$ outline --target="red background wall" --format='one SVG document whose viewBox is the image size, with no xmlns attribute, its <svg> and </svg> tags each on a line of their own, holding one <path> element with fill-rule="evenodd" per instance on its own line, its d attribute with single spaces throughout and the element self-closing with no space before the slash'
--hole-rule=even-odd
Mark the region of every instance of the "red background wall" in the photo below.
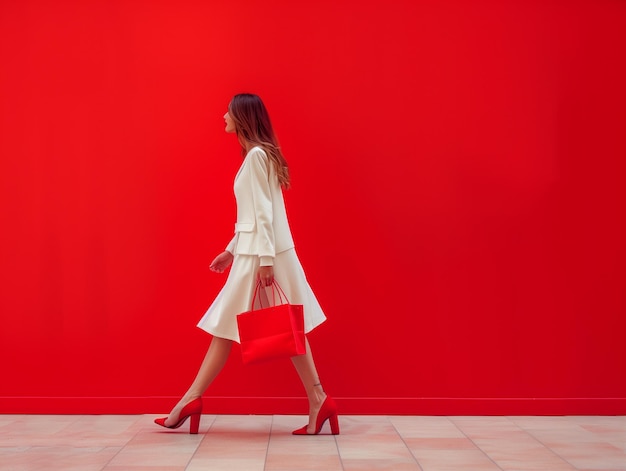
<svg viewBox="0 0 626 471">
<path fill-rule="evenodd" d="M 222 117 L 232 94 L 243 91 L 259 93 L 267 103 L 294 178 L 286 201 L 299 254 L 329 321 L 310 336 L 322 379 L 345 413 L 499 414 L 626 413 L 626 171 L 626 2 L 617 1 L 430 1 L 394 0 L 385 2 L 197 1 L 2 1 L 0 5 L 0 261 L 0 412 L 166 412 L 193 378 L 210 338 L 194 326 L 225 280 L 207 267 L 230 239 L 235 209 L 231 185 L 241 157 L 234 137 L 224 134 Z M 289 362 L 243 368 L 235 348 L 228 366 L 208 393 L 207 412 L 305 413 L 304 393 Z"/>
</svg>

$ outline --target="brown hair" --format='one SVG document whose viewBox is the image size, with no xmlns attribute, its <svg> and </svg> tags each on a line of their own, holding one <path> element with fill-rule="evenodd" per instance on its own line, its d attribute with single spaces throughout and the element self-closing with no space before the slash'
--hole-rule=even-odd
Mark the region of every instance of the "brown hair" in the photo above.
<svg viewBox="0 0 626 471">
<path fill-rule="evenodd" d="M 229 114 L 235 123 L 237 135 L 239 139 L 261 147 L 265 151 L 274 167 L 280 185 L 284 188 L 289 188 L 290 184 L 290 180 L 287 162 L 280 149 L 277 139 L 273 130 L 269 116 L 265 106 L 259 96 L 253 94 L 243 93 L 234 96 L 228 107 Z M 244 147 L 243 152 L 247 150 Z"/>
</svg>

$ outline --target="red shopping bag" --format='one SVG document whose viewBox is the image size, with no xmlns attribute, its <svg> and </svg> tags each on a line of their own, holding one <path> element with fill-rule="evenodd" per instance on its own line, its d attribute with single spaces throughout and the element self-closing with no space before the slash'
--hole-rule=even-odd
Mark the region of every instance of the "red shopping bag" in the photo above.
<svg viewBox="0 0 626 471">
<path fill-rule="evenodd" d="M 272 285 L 272 296 L 274 306 L 254 310 L 255 302 L 260 286 L 257 284 L 252 302 L 251 310 L 237 315 L 237 319 L 243 363 L 248 364 L 260 362 L 273 359 L 286 358 L 306 353 L 304 329 L 303 306 L 290 304 L 280 286 L 274 281 Z M 276 305 L 275 292 L 277 292 L 281 304 Z"/>
</svg>

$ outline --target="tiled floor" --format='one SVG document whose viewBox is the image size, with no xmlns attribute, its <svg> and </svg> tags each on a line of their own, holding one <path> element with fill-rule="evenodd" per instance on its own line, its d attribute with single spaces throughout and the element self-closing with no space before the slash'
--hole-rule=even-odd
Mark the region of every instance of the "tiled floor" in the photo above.
<svg viewBox="0 0 626 471">
<path fill-rule="evenodd" d="M 188 435 L 188 422 L 177 430 L 162 429 L 152 423 L 154 416 L 88 416 L 0 415 L 0 471 L 62 470 L 67 471 L 174 471 L 225 470 L 229 471 L 374 470 L 417 470 L 428 471 L 473 470 L 479 471 L 502 470 L 518 471 L 527 470 L 563 471 L 567 470 L 626 471 L 626 417 L 464 417 L 400 416 L 340 416 L 341 435 L 293 436 L 289 433 L 303 424 L 303 416 L 259 416 L 203 415 L 199 435 Z"/>
</svg>

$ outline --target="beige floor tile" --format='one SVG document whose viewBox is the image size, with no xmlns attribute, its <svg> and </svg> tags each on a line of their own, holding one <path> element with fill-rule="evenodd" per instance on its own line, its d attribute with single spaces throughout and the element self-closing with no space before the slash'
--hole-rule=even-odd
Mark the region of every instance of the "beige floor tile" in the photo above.
<svg viewBox="0 0 626 471">
<path fill-rule="evenodd" d="M 520 450 L 511 449 L 499 450 L 483 450 L 489 458 L 504 470 L 526 469 L 533 470 L 539 469 L 546 470 L 574 470 L 575 468 L 569 463 L 546 448 L 537 447 Z"/>
<path fill-rule="evenodd" d="M 189 463 L 186 471 L 214 470 L 237 471 L 241 470 L 260 471 L 264 469 L 272 422 L 272 416 L 244 416 L 238 415 L 226 416 L 220 415 L 215 418 Z"/>
<path fill-rule="evenodd" d="M 293 453 L 283 454 L 275 452 L 268 455 L 265 465 L 264 471 L 301 471 L 308 470 L 341 471 L 343 468 L 338 455 L 318 455 L 308 454 L 298 455 Z"/>
<path fill-rule="evenodd" d="M 0 471 L 23 471 L 53 470 L 76 471 L 99 471 L 119 452 L 120 448 L 112 448 L 92 447 L 88 448 L 66 447 L 51 446 L 47 447 L 32 447 L 22 452 L 17 453 L 0 455 Z"/>
<path fill-rule="evenodd" d="M 623 440 L 620 438 L 615 440 L 613 439 L 609 439 L 606 443 L 610 444 L 616 448 L 621 450 L 626 453 L 626 440 Z"/>
<path fill-rule="evenodd" d="M 577 471 L 626 471 L 626 468 L 622 467 L 618 468 L 585 468 L 583 469 L 581 468 Z"/>
<path fill-rule="evenodd" d="M 626 417 L 617 417 L 613 416 L 607 417 L 593 417 L 585 416 L 581 417 L 571 416 L 567 418 L 568 422 L 577 424 L 584 429 L 595 434 L 596 433 L 604 434 L 605 433 L 615 433 L 621 435 L 626 442 Z"/>
<path fill-rule="evenodd" d="M 204 438 L 205 434 L 191 435 L 187 433 L 180 433 L 175 430 L 170 430 L 158 428 L 148 430 L 143 429 L 128 442 L 124 447 L 110 462 L 110 466 L 186 466 Z"/>
<path fill-rule="evenodd" d="M 415 460 L 399 459 L 373 459 L 351 459 L 343 460 L 343 469 L 346 471 L 414 471 L 422 471 L 422 470 Z"/>
<path fill-rule="evenodd" d="M 189 435 L 188 423 L 175 430 L 167 430 L 153 424 L 154 415 L 69 416 L 57 415 L 0 415 L 0 471 L 184 471 L 292 471 L 313 470 L 474 471 L 626 471 L 626 417 L 480 417 L 340 416 L 341 435 L 331 436 L 327 425 L 323 435 L 301 437 L 292 435 L 291 431 L 305 424 L 306 416 L 203 415 L 199 435 Z"/>
<path fill-rule="evenodd" d="M 621 449 L 607 443 L 579 443 L 573 444 L 559 443 L 552 446 L 551 449 L 565 460 L 577 468 L 584 468 L 588 469 L 599 468 L 621 468 L 626 470 L 626 453 Z"/>
<path fill-rule="evenodd" d="M 471 439 L 480 438 L 485 438 L 506 437 L 511 440 L 515 440 L 528 435 L 525 431 L 506 417 L 451 417 L 450 420 L 456 425 L 463 435 Z"/>
<path fill-rule="evenodd" d="M 268 437 L 242 437 L 231 434 L 228 434 L 218 439 L 206 438 L 198 448 L 194 454 L 194 458 L 201 458 L 205 459 L 218 458 L 226 458 L 235 457 L 243 459 L 254 459 L 263 458 L 267 455 Z"/>
<path fill-rule="evenodd" d="M 231 458 L 193 458 L 185 469 L 185 471 L 261 471 L 265 471 L 265 456 L 261 459 L 247 458 L 238 458 L 235 455 Z"/>
<path fill-rule="evenodd" d="M 336 436 L 337 445 L 343 466 L 345 470 L 409 470 L 414 471 L 420 469 L 413 455 L 402 438 L 392 425 L 381 422 L 373 426 L 369 433 L 359 434 L 348 434 Z"/>
<path fill-rule="evenodd" d="M 337 446 L 342 460 L 355 459 L 374 459 L 378 460 L 383 459 L 412 459 L 412 454 L 400 436 L 344 436 L 337 436 Z"/>
<path fill-rule="evenodd" d="M 210 428 L 210 433 L 231 432 L 240 432 L 244 433 L 261 432 L 268 432 L 271 428 L 274 417 L 267 415 L 218 415 L 215 416 Z"/>
<path fill-rule="evenodd" d="M 476 445 L 468 438 L 404 438 L 404 441 L 407 447 L 411 450 L 456 450 L 477 449 Z"/>
<path fill-rule="evenodd" d="M 269 440 L 265 467 L 265 471 L 318 470 L 343 470 L 337 447 L 335 436 L 328 434 L 329 430 L 323 428 L 321 434 L 313 436 L 292 436 L 292 430 L 300 427 L 306 423 L 306 417 L 288 416 L 276 416 L 272 426 L 272 434 Z"/>
<path fill-rule="evenodd" d="M 447 417 L 418 417 L 394 416 L 389 419 L 391 423 L 395 428 L 399 434 L 406 438 L 466 438 L 461 430 Z"/>
<path fill-rule="evenodd" d="M 423 471 L 450 471 L 454 470 L 491 471 L 499 471 L 501 468 L 487 457 L 481 450 L 420 450 L 414 453 L 417 460 Z"/>
<path fill-rule="evenodd" d="M 143 466 L 106 466 L 102 471 L 186 471 L 189 469 L 183 466 Z"/>
</svg>

